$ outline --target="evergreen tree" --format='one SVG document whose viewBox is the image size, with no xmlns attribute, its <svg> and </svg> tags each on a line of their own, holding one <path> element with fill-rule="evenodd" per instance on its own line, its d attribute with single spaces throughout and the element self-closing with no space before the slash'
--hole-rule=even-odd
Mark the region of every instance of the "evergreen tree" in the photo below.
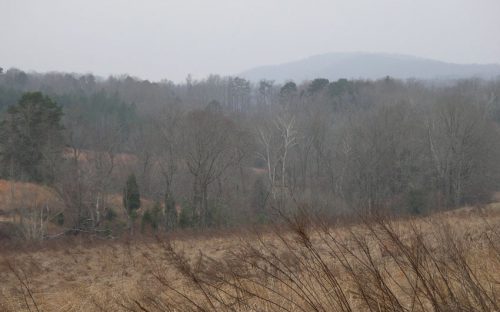
<svg viewBox="0 0 500 312">
<path fill-rule="evenodd" d="M 141 207 L 140 193 L 138 185 L 136 181 L 136 178 L 134 174 L 130 174 L 127 180 L 123 193 L 123 204 L 126 211 L 128 215 L 128 222 L 129 222 L 128 226 L 130 229 L 131 233 L 133 233 L 133 227 L 134 221 L 137 216 L 137 210 Z"/>
<path fill-rule="evenodd" d="M 308 92 L 311 94 L 314 94 L 320 91 L 324 88 L 329 84 L 329 80 L 324 78 L 317 78 L 312 81 L 308 88 Z"/>
<path fill-rule="evenodd" d="M 286 83 L 285 84 L 280 90 L 280 96 L 285 97 L 289 96 L 297 92 L 297 85 L 292 81 L 290 81 Z"/>
<path fill-rule="evenodd" d="M 175 229 L 177 225 L 177 212 L 175 207 L 176 205 L 175 201 L 172 195 L 168 193 L 165 196 L 165 223 L 166 229 L 167 231 Z"/>
<path fill-rule="evenodd" d="M 41 182 L 48 182 L 52 180 L 54 171 L 62 154 L 63 142 L 61 118 L 63 114 L 61 108 L 53 100 L 39 92 L 24 93 L 17 104 L 9 107 L 0 125 L 0 150 L 2 174 L 8 178 Z"/>
</svg>

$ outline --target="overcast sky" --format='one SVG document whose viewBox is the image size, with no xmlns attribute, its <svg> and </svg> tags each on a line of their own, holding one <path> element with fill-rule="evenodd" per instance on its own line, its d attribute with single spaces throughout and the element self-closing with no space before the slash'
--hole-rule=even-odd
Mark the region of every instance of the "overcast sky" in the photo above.
<svg viewBox="0 0 500 312">
<path fill-rule="evenodd" d="M 176 81 L 183 80 L 189 72 L 196 78 L 201 78 L 210 73 L 233 74 L 255 66 L 282 63 L 321 53 L 357 51 L 401 53 L 459 63 L 500 63 L 500 0 L 186 0 L 0 0 L 0 68 L 16 67 L 24 70 L 92 73 L 104 76 L 124 73 L 152 80 L 168 79 Z"/>
</svg>

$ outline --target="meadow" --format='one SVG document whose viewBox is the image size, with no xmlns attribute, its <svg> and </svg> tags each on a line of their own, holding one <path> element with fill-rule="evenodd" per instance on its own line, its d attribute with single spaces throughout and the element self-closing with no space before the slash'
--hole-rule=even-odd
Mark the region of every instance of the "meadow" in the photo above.
<svg viewBox="0 0 500 312">
<path fill-rule="evenodd" d="M 394 218 L 374 216 L 352 220 L 325 220 L 307 215 L 304 210 L 276 224 L 247 229 L 194 232 L 180 231 L 170 234 L 137 236 L 112 240 L 83 235 L 39 243 L 3 243 L 0 258 L 0 310 L 5 311 L 496 311 L 500 305 L 500 204 L 494 203 L 480 207 L 465 207 L 454 211 L 438 212 L 427 216 Z"/>
</svg>

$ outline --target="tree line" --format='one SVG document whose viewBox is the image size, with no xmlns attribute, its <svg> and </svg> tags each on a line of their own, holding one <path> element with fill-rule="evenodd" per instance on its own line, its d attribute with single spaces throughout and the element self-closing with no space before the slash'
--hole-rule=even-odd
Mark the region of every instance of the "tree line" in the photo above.
<svg viewBox="0 0 500 312">
<path fill-rule="evenodd" d="M 201 80 L 187 79 L 185 83 L 151 82 L 127 76 L 104 78 L 87 75 L 53 73 L 37 74 L 11 69 L 0 74 L 0 107 L 2 114 L 0 137 L 0 172 L 2 178 L 11 181 L 30 181 L 45 185 L 57 195 L 63 205 L 50 213 L 63 217 L 64 226 L 71 230 L 102 231 L 116 215 L 112 203 L 117 194 L 123 194 L 123 205 L 129 216 L 137 211 L 145 222 L 157 230 L 171 230 L 177 227 L 214 227 L 268 221 L 275 212 L 303 205 L 312 211 L 331 215 L 385 211 L 416 214 L 489 201 L 499 188 L 500 116 L 500 81 L 484 81 L 479 79 L 440 81 L 395 80 L 389 77 L 378 80 L 346 80 L 330 81 L 320 78 L 300 83 L 277 83 L 265 80 L 255 83 L 236 77 L 211 76 Z M 141 198 L 152 204 L 135 207 L 123 191 L 131 187 L 131 174 Z"/>
</svg>

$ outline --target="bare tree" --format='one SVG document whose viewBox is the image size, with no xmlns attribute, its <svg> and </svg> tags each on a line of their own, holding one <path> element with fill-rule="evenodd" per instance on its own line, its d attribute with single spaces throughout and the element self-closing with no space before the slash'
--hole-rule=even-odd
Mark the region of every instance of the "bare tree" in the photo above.
<svg viewBox="0 0 500 312">
<path fill-rule="evenodd" d="M 207 111 L 196 110 L 189 113 L 184 119 L 182 144 L 184 159 L 187 167 L 193 179 L 193 218 L 198 218 L 201 225 L 206 226 L 208 221 L 209 207 L 209 186 L 224 174 L 227 168 L 234 165 L 238 157 L 237 149 L 235 147 L 235 125 L 226 117 Z"/>
<path fill-rule="evenodd" d="M 432 108 L 432 114 L 427 121 L 427 131 L 428 147 L 435 173 L 437 186 L 445 199 L 444 206 L 459 206 L 473 183 L 485 185 L 478 180 L 478 178 L 488 179 L 497 170 L 492 171 L 492 162 L 497 152 L 495 148 L 498 134 L 487 119 L 485 107 L 459 94 L 455 89 L 453 94 L 440 97 L 437 104 Z"/>
<path fill-rule="evenodd" d="M 176 198 L 173 190 L 176 174 L 178 173 L 181 157 L 180 143 L 182 127 L 183 112 L 177 105 L 170 105 L 162 113 L 160 118 L 157 122 L 156 128 L 159 133 L 160 139 L 156 148 L 154 149 L 155 153 L 155 162 L 159 168 L 164 182 L 164 206 L 163 210 L 164 224 L 167 230 L 174 229 L 177 223 Z"/>
<path fill-rule="evenodd" d="M 275 118 L 270 125 L 264 126 L 258 129 L 259 139 L 262 151 L 258 153 L 259 157 L 265 162 L 267 171 L 268 179 L 271 188 L 270 192 L 274 200 L 279 200 L 279 208 L 283 208 L 288 189 L 287 163 L 291 149 L 296 145 L 296 139 L 297 133 L 295 129 L 295 118 L 282 115 Z"/>
</svg>

